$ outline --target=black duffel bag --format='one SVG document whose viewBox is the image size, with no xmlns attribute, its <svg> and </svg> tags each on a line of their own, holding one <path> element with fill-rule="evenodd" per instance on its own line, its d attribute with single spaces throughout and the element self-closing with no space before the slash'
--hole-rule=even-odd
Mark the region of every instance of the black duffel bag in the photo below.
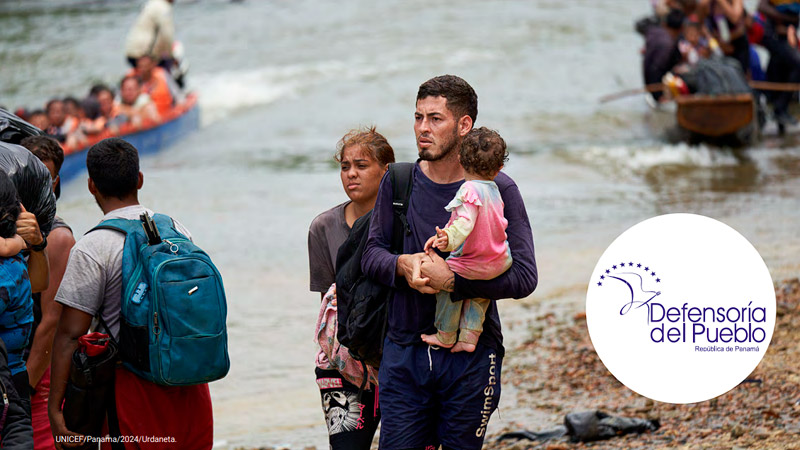
<svg viewBox="0 0 800 450">
<path fill-rule="evenodd" d="M 96 332 L 79 337 L 79 348 L 73 353 L 70 374 L 66 387 L 62 412 L 68 430 L 86 436 L 101 437 L 107 414 L 110 414 L 110 420 L 116 421 L 116 414 L 114 397 L 115 375 L 118 359 L 118 347 L 115 341 L 106 334 Z M 97 447 L 97 443 L 85 443 L 80 449 L 92 449 Z"/>
</svg>

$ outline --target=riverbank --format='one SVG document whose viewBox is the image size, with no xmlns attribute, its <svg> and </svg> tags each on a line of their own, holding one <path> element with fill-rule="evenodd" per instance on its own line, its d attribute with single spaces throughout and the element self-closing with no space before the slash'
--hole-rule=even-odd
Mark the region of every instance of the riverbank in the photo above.
<svg viewBox="0 0 800 450">
<path fill-rule="evenodd" d="M 628 435 L 611 440 L 592 443 L 571 443 L 565 438 L 543 442 L 523 440 L 487 440 L 485 447 L 493 450 L 615 448 L 667 449 L 671 448 L 800 449 L 800 284 L 798 279 L 781 282 L 776 286 L 777 324 L 769 349 L 760 364 L 745 382 L 724 395 L 705 402 L 683 405 L 676 405 L 654 402 L 627 389 L 608 372 L 596 354 L 589 338 L 583 313 L 576 314 L 569 320 L 560 322 L 545 311 L 534 322 L 532 339 L 507 353 L 503 383 L 516 387 L 516 415 L 543 418 L 537 423 L 508 424 L 503 431 L 519 431 L 523 429 L 539 432 L 562 425 L 564 416 L 571 412 L 598 409 L 618 416 L 658 419 L 661 426 L 657 431 L 640 435 Z"/>
</svg>

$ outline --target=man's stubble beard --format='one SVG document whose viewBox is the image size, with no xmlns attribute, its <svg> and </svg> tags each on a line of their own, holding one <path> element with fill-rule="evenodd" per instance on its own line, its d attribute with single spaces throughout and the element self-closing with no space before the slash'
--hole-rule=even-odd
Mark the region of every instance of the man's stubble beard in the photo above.
<svg viewBox="0 0 800 450">
<path fill-rule="evenodd" d="M 429 161 L 433 162 L 442 160 L 449 156 L 458 149 L 460 142 L 457 129 L 456 127 L 451 137 L 442 148 L 442 152 L 437 155 L 432 155 L 429 149 L 419 149 L 419 158 L 424 161 Z"/>
</svg>

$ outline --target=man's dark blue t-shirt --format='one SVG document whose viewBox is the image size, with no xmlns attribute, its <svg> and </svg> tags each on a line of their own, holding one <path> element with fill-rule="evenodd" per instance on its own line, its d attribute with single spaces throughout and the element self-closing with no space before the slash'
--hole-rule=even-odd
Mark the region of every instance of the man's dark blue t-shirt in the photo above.
<svg viewBox="0 0 800 450">
<path fill-rule="evenodd" d="M 389 304 L 388 321 L 388 336 L 391 341 L 403 345 L 422 343 L 420 335 L 435 333 L 434 321 L 436 300 L 434 295 L 421 293 L 409 287 L 403 277 L 395 277 L 398 256 L 389 252 L 393 226 L 392 187 L 390 177 L 383 177 L 371 221 L 368 241 L 362 260 L 362 270 L 371 277 L 395 288 L 394 295 Z M 512 267 L 502 275 L 492 280 L 468 280 L 456 274 L 452 299 L 485 298 L 494 300 L 504 298 L 521 298 L 530 294 L 535 288 L 538 280 L 531 227 L 519 190 L 511 178 L 501 172 L 495 179 L 504 202 L 504 214 L 509 224 L 506 231 L 513 261 Z M 421 252 L 427 239 L 435 234 L 435 226 L 445 227 L 451 214 L 443 208 L 452 200 L 463 181 L 447 184 L 437 184 L 428 178 L 416 163 L 413 173 L 413 188 L 409 203 L 407 218 L 412 234 L 405 236 L 403 254 L 411 254 Z M 502 334 L 496 303 L 492 301 L 487 311 L 482 334 L 478 342 L 502 352 Z"/>
</svg>

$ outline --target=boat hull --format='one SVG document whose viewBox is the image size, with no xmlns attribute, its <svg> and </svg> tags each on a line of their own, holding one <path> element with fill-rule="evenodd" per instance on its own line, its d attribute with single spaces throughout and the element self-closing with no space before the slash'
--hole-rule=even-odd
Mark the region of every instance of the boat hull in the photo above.
<svg viewBox="0 0 800 450">
<path fill-rule="evenodd" d="M 676 113 L 678 124 L 689 131 L 700 135 L 715 138 L 735 134 L 752 123 L 755 115 L 755 106 L 752 94 L 737 94 L 716 96 L 696 95 L 676 98 L 677 109 Z"/>
<path fill-rule="evenodd" d="M 711 96 L 699 95 L 684 96 L 665 104 L 648 103 L 651 107 L 652 114 L 648 115 L 646 122 L 649 129 L 671 143 L 684 142 L 694 146 L 703 143 L 723 147 L 741 147 L 753 145 L 761 138 L 761 118 L 751 94 L 736 94 Z"/>
<path fill-rule="evenodd" d="M 200 124 L 200 114 L 196 96 L 190 94 L 184 103 L 173 109 L 163 122 L 144 127 L 138 130 L 130 128 L 122 129 L 120 134 L 105 133 L 92 140 L 88 145 L 78 149 L 65 149 L 65 157 L 64 162 L 59 173 L 62 183 L 67 182 L 85 173 L 86 169 L 86 155 L 91 145 L 107 137 L 118 136 L 131 144 L 138 150 L 140 155 L 156 153 L 172 145 L 190 133 L 197 130 Z"/>
</svg>

